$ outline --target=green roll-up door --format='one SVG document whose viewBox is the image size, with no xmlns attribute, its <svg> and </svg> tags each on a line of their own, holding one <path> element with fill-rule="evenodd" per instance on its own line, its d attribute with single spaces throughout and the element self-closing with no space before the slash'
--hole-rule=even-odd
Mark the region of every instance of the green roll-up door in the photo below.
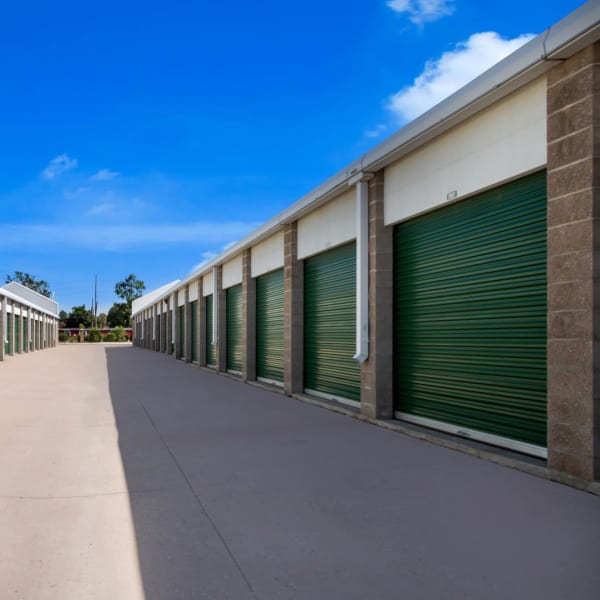
<svg viewBox="0 0 600 600">
<path fill-rule="evenodd" d="M 179 329 L 178 350 L 178 358 L 182 359 L 184 358 L 185 338 L 185 306 L 183 305 L 178 307 L 178 320 L 179 324 L 178 331 Z"/>
<path fill-rule="evenodd" d="M 207 365 L 212 366 L 216 366 L 216 349 L 214 343 L 213 344 L 215 338 L 213 330 L 213 295 L 208 295 L 205 300 L 206 300 L 206 357 Z"/>
<path fill-rule="evenodd" d="M 355 353 L 356 325 L 356 255 L 355 244 L 353 243 L 306 259 L 304 263 L 304 359 L 304 385 L 307 390 L 314 391 L 330 396 L 360 401 L 360 366 L 351 358 Z"/>
<path fill-rule="evenodd" d="M 29 332 L 28 319 L 26 316 L 22 317 L 23 331 L 23 351 L 28 353 L 30 349 L 29 344 Z"/>
<path fill-rule="evenodd" d="M 7 355 L 11 352 L 10 344 L 12 329 L 12 314 L 7 312 L 7 314 L 2 317 L 6 319 L 5 321 L 6 325 L 5 332 L 6 330 L 5 350 L 5 354 Z"/>
<path fill-rule="evenodd" d="M 256 278 L 256 371 L 257 377 L 279 382 L 283 381 L 284 375 L 284 287 L 283 270 L 281 269 Z"/>
<path fill-rule="evenodd" d="M 197 334 L 198 312 L 198 301 L 192 301 L 190 305 L 191 317 L 191 358 L 192 362 L 198 362 L 197 341 Z"/>
<path fill-rule="evenodd" d="M 21 337 L 20 333 L 21 329 L 21 317 L 15 315 L 14 321 L 15 327 L 15 353 L 21 353 Z"/>
<path fill-rule="evenodd" d="M 546 443 L 546 174 L 539 173 L 396 226 L 394 234 L 395 254 L 395 403 L 401 417 L 408 415 L 469 429 L 544 447 Z"/>
<path fill-rule="evenodd" d="M 227 365 L 227 369 L 238 372 L 242 372 L 242 362 L 243 358 L 242 345 L 243 345 L 242 334 L 243 321 L 242 316 L 242 285 L 237 285 L 226 290 L 226 331 Z"/>
</svg>

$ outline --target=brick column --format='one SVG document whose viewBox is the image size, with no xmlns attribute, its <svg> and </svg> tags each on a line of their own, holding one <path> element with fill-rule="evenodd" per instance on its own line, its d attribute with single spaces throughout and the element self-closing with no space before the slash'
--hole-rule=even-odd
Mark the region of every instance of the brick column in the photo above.
<svg viewBox="0 0 600 600">
<path fill-rule="evenodd" d="M 7 301 L 5 296 L 1 296 L 0 303 L 0 361 L 4 361 L 5 349 L 6 328 L 7 308 Z"/>
<path fill-rule="evenodd" d="M 256 380 L 256 280 L 252 278 L 251 267 L 251 249 L 246 249 L 242 256 L 242 312 L 243 334 L 243 357 L 242 378 L 244 382 Z"/>
<path fill-rule="evenodd" d="M 15 305 L 14 301 L 11 301 L 11 313 L 8 313 L 8 319 L 10 319 L 9 333 L 8 337 L 9 343 L 9 350 L 8 355 L 13 356 L 15 352 L 15 343 L 16 339 L 15 330 Z"/>
<path fill-rule="evenodd" d="M 556 477 L 574 476 L 589 481 L 600 477 L 600 319 L 593 307 L 600 304 L 600 192 L 600 140 L 596 123 L 600 123 L 600 44 L 594 44 L 551 70 L 548 75 L 547 103 L 548 119 L 548 435 L 548 466 Z"/>
<path fill-rule="evenodd" d="M 174 355 L 176 359 L 181 358 L 180 347 L 180 316 L 179 295 L 180 291 L 176 291 L 174 295 L 174 313 L 175 317 L 174 322 L 175 322 L 174 341 Z"/>
<path fill-rule="evenodd" d="M 297 259 L 297 222 L 285 225 L 284 234 L 284 342 L 285 346 L 284 363 L 284 390 L 287 395 L 302 392 L 304 388 L 303 365 L 303 278 L 303 263 Z"/>
<path fill-rule="evenodd" d="M 198 366 L 201 367 L 206 366 L 206 302 L 203 293 L 203 279 L 201 276 L 197 282 L 197 287 L 198 301 L 197 308 L 198 312 L 197 319 L 197 327 L 196 336 L 197 348 Z"/>
<path fill-rule="evenodd" d="M 165 353 L 170 356 L 171 353 L 171 345 L 173 337 L 173 326 L 172 312 L 173 300 L 173 296 L 170 296 L 167 300 L 166 312 L 165 317 L 166 320 L 165 325 Z"/>
<path fill-rule="evenodd" d="M 189 285 L 186 285 L 184 293 L 184 358 L 185 362 L 190 363 L 191 361 L 191 334 L 192 330 L 191 319 L 191 308 L 189 300 Z"/>
<path fill-rule="evenodd" d="M 361 365 L 361 411 L 365 416 L 376 419 L 393 417 L 393 228 L 384 226 L 384 178 L 382 170 L 369 181 L 368 203 L 369 225 L 369 358 Z"/>
<path fill-rule="evenodd" d="M 166 353 L 167 349 L 166 341 L 167 331 L 166 310 L 166 306 L 168 306 L 168 302 L 162 299 L 161 304 L 160 327 L 160 353 Z"/>
</svg>

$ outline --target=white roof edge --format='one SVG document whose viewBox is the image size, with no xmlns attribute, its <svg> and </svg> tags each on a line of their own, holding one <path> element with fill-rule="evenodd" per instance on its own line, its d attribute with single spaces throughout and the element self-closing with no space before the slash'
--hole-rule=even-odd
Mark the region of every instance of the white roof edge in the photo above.
<svg viewBox="0 0 600 600">
<path fill-rule="evenodd" d="M 132 315 L 137 313 L 147 308 L 148 306 L 153 304 L 160 299 L 167 296 L 171 290 L 173 290 L 178 287 L 180 280 L 177 279 L 154 290 L 132 301 Z"/>
<path fill-rule="evenodd" d="M 58 320 L 59 317 L 58 312 L 54 313 L 35 304 L 30 302 L 14 293 L 3 287 L 0 287 L 0 298 L 5 297 L 10 299 L 23 306 L 29 307 L 34 309 L 41 313 L 45 314 L 54 318 Z"/>
<path fill-rule="evenodd" d="M 600 39 L 600 2 L 596 0 L 587 2 L 456 92 L 411 122 L 288 207 L 216 257 L 176 284 L 176 290 L 210 272 L 214 266 L 223 264 L 241 252 L 281 229 L 285 224 L 293 221 L 344 191 L 350 181 L 357 173 L 378 171 L 442 133 L 486 108 L 495 102 L 543 75 L 559 61 L 564 60 L 590 44 Z M 155 301 L 159 301 L 169 293 L 156 296 Z"/>
</svg>

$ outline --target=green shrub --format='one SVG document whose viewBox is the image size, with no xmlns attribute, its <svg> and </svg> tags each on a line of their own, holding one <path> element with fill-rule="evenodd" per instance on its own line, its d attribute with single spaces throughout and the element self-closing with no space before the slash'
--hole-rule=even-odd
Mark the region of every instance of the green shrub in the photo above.
<svg viewBox="0 0 600 600">
<path fill-rule="evenodd" d="M 67 342 L 69 343 L 73 343 L 78 342 L 78 336 L 68 336 Z"/>
<path fill-rule="evenodd" d="M 112 333 L 115 337 L 115 341 L 121 342 L 128 341 L 128 339 L 125 332 L 125 328 L 121 326 L 116 326 L 118 327 L 113 328 Z"/>
<path fill-rule="evenodd" d="M 88 334 L 85 339 L 86 342 L 101 342 L 102 340 L 102 336 L 100 332 L 97 328 L 93 328 L 89 330 Z"/>
<path fill-rule="evenodd" d="M 114 333 L 112 331 L 104 336 L 104 341 L 107 342 L 113 342 L 117 341 L 117 339 Z"/>
<path fill-rule="evenodd" d="M 61 342 L 67 342 L 69 338 L 68 334 L 61 332 L 58 337 L 60 343 Z"/>
</svg>

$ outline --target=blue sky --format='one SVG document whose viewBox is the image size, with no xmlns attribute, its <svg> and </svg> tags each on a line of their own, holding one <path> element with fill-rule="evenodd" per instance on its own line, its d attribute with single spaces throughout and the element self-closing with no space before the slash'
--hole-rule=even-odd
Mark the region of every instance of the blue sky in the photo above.
<svg viewBox="0 0 600 600">
<path fill-rule="evenodd" d="M 488 2 L 477 0 L 307 0 L 300 4 L 272 0 L 217 3 L 203 0 L 87 3 L 59 1 L 3 3 L 0 25 L 0 282 L 17 269 L 48 280 L 62 309 L 91 302 L 95 273 L 99 279 L 100 308 L 106 310 L 115 301 L 114 284 L 133 272 L 151 290 L 190 273 L 193 268 L 286 207 L 484 69 L 582 4 L 581 0 L 544 0 Z"/>
</svg>

